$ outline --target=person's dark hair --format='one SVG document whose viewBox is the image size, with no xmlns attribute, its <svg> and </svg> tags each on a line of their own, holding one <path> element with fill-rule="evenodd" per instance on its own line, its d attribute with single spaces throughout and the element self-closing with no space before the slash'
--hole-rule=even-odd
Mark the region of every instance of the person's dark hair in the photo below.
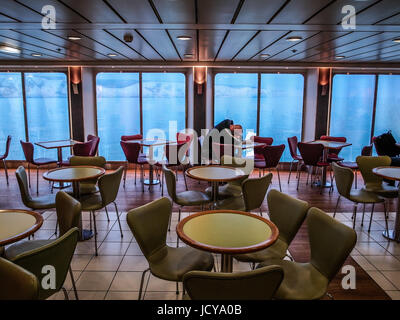
<svg viewBox="0 0 400 320">
<path fill-rule="evenodd" d="M 224 120 L 217 124 L 214 128 L 218 130 L 218 131 L 222 131 L 224 129 L 230 129 L 230 126 L 234 124 L 233 120 L 227 119 Z"/>
</svg>

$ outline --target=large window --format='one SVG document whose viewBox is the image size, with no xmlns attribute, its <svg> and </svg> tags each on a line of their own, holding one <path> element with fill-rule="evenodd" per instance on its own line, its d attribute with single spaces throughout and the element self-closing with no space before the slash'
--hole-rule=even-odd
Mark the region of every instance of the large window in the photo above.
<svg viewBox="0 0 400 320">
<path fill-rule="evenodd" d="M 142 133 L 145 138 L 153 128 L 158 130 L 152 132 L 157 136 L 172 140 L 176 140 L 176 132 L 185 128 L 186 110 L 186 81 L 184 73 L 166 73 L 98 73 L 97 78 L 97 121 L 98 133 L 101 139 L 98 152 L 108 160 L 115 161 L 125 160 L 125 158 L 119 143 L 121 135 L 130 135 Z"/>
<path fill-rule="evenodd" d="M 265 137 L 272 137 L 274 140 L 274 145 L 281 144 L 285 144 L 286 148 L 281 161 L 291 161 L 290 153 L 287 146 L 287 138 L 294 135 L 301 139 L 303 106 L 304 78 L 302 74 L 264 74 L 252 73 L 248 74 L 244 73 L 219 73 L 215 77 L 214 116 L 214 125 L 225 119 L 231 119 L 236 123 L 242 125 L 245 135 L 247 130 L 251 130 L 257 135 Z M 259 78 L 261 84 L 258 89 Z M 257 128 L 257 123 L 259 119 L 259 128 Z"/>
<path fill-rule="evenodd" d="M 5 141 L 8 135 L 12 135 L 12 140 L 9 158 L 11 160 L 22 160 L 24 157 L 19 140 L 28 140 L 33 143 L 43 141 L 70 139 L 69 120 L 68 101 L 67 78 L 65 73 L 43 72 L 27 73 L 15 72 L 13 73 L 0 73 L 0 99 L 1 103 L 0 132 L 0 153 L 2 153 L 5 145 Z M 46 150 L 36 146 L 35 149 L 35 158 L 44 157 L 49 157 L 56 158 L 56 150 Z M 24 78 L 26 105 L 24 106 L 22 82 Z"/>
</svg>

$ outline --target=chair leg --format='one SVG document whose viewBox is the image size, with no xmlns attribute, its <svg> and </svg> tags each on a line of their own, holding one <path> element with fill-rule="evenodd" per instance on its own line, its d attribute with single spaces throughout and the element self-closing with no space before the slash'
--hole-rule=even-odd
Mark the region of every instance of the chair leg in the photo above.
<svg viewBox="0 0 400 320">
<path fill-rule="evenodd" d="M 39 193 L 39 166 L 36 167 L 37 177 L 37 196 Z"/>
<path fill-rule="evenodd" d="M 297 166 L 296 173 L 296 178 L 299 179 L 299 174 L 301 166 L 301 161 L 297 161 L 297 163 L 296 168 Z"/>
<path fill-rule="evenodd" d="M 261 207 L 260 206 L 259 212 L 260 210 L 260 216 L 263 217 L 263 215 Z"/>
<path fill-rule="evenodd" d="M 142 194 L 144 191 L 144 169 L 142 164 L 141 167 L 141 176 L 142 190 Z"/>
<path fill-rule="evenodd" d="M 357 170 L 354 171 L 355 179 L 355 189 L 357 189 L 357 182 L 358 178 L 357 180 L 358 173 L 357 175 Z"/>
<path fill-rule="evenodd" d="M 280 192 L 282 192 L 281 182 L 280 177 L 280 173 L 278 167 L 276 167 L 276 169 L 278 177 L 279 184 Z"/>
<path fill-rule="evenodd" d="M 161 194 L 163 197 L 164 185 L 164 173 L 162 170 L 161 175 L 162 176 L 161 183 Z"/>
<path fill-rule="evenodd" d="M 339 195 L 335 209 L 334 213 L 333 218 L 335 218 L 337 211 L 338 207 L 341 197 L 340 195 Z"/>
<path fill-rule="evenodd" d="M 29 188 L 31 188 L 31 180 L 30 167 L 30 163 L 28 163 L 28 176 Z"/>
<path fill-rule="evenodd" d="M 297 184 L 297 189 L 296 190 L 300 189 L 299 188 L 299 186 L 301 175 L 301 171 L 299 171 L 298 179 Z"/>
<path fill-rule="evenodd" d="M 179 282 L 176 282 L 176 295 L 179 295 Z"/>
<path fill-rule="evenodd" d="M 288 179 L 288 185 L 290 182 L 290 180 L 292 169 L 293 164 L 294 160 L 292 160 L 290 166 L 289 174 Z"/>
<path fill-rule="evenodd" d="M 126 177 L 128 168 L 128 164 L 126 161 L 124 171 L 124 176 L 123 178 L 124 182 L 123 186 L 125 189 L 126 183 Z"/>
<path fill-rule="evenodd" d="M 120 220 L 120 218 L 116 202 L 113 202 L 113 203 L 115 207 L 117 218 L 118 223 L 119 225 L 121 236 L 121 238 L 123 238 L 123 234 L 121 225 Z"/>
<path fill-rule="evenodd" d="M 94 230 L 95 246 L 95 256 L 98 256 L 97 245 L 97 229 L 95 216 L 95 212 L 93 210 L 92 212 L 93 218 Z"/>
<path fill-rule="evenodd" d="M 107 206 L 105 206 L 105 210 L 108 222 L 110 222 L 110 218 L 109 217 Z"/>
<path fill-rule="evenodd" d="M 361 226 L 363 226 L 364 219 L 365 213 L 366 205 L 364 202 L 363 207 L 363 213 L 362 217 Z"/>
<path fill-rule="evenodd" d="M 55 231 L 54 233 L 57 237 L 58 225 L 58 219 L 57 217 Z"/>
<path fill-rule="evenodd" d="M 353 219 L 353 229 L 355 229 L 356 217 L 357 212 L 357 208 L 358 204 L 356 203 L 354 204 Z"/>
<path fill-rule="evenodd" d="M 178 220 L 178 224 L 180 222 L 181 216 L 181 208 L 182 208 L 180 205 L 179 209 Z M 179 245 L 179 237 L 177 237 L 177 246 L 176 246 L 178 249 Z"/>
<path fill-rule="evenodd" d="M 65 300 L 69 300 L 69 297 L 67 292 L 65 288 L 63 286 L 62 288 L 62 292 L 63 290 Z"/>
<path fill-rule="evenodd" d="M 135 164 L 135 177 L 134 182 L 135 186 L 136 184 L 137 176 L 136 178 L 137 174 L 137 164 Z"/>
<path fill-rule="evenodd" d="M 75 282 L 73 274 L 71 267 L 70 265 L 69 270 L 70 275 L 73 288 L 76 300 L 80 300 L 79 299 L 77 291 Z"/>
<path fill-rule="evenodd" d="M 306 185 L 308 185 L 310 172 L 309 173 L 310 168 L 308 166 L 307 168 L 307 176 Z"/>
<path fill-rule="evenodd" d="M 142 296 L 142 293 L 144 281 L 145 274 L 149 271 L 150 271 L 150 268 L 149 268 L 145 270 L 144 270 L 142 274 L 140 286 L 138 297 L 138 300 L 141 300 Z"/>
<path fill-rule="evenodd" d="M 368 233 L 370 233 L 372 221 L 374 212 L 375 203 L 373 203 L 372 206 L 370 221 L 368 231 Z"/>
<path fill-rule="evenodd" d="M 9 185 L 9 181 L 7 167 L 6 160 L 4 159 L 3 158 L 3 162 L 5 173 L 7 185 Z"/>
<path fill-rule="evenodd" d="M 184 166 L 182 164 L 182 172 L 184 180 L 186 190 L 188 191 L 187 181 L 186 178 Z"/>
<path fill-rule="evenodd" d="M 386 201 L 383 202 L 384 210 L 385 220 L 386 232 L 388 236 L 389 234 L 388 219 L 388 212 L 386 204 Z"/>
</svg>

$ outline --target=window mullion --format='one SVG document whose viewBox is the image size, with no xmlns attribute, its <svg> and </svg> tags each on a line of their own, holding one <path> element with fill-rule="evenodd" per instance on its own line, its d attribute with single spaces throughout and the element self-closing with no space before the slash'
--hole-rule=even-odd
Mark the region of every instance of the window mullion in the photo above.
<svg viewBox="0 0 400 320">
<path fill-rule="evenodd" d="M 260 134 L 260 113 L 261 95 L 261 73 L 258 73 L 258 80 L 257 97 L 257 124 L 256 133 L 258 137 Z"/>
<path fill-rule="evenodd" d="M 374 135 L 375 129 L 376 110 L 377 104 L 378 89 L 379 81 L 379 76 L 377 73 L 375 76 L 375 81 L 374 96 L 374 100 L 372 118 L 371 133 L 370 140 L 372 144 L 372 139 Z"/>
<path fill-rule="evenodd" d="M 25 135 L 26 141 L 29 141 L 28 121 L 27 112 L 27 102 L 26 98 L 25 81 L 25 73 L 21 71 L 22 92 L 23 100 L 24 115 L 24 119 Z"/>
</svg>

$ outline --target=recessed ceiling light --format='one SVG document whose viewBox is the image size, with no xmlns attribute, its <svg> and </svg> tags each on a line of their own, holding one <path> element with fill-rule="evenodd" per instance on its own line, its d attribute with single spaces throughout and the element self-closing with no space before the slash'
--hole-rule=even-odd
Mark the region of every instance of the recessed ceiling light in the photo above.
<svg viewBox="0 0 400 320">
<path fill-rule="evenodd" d="M 294 36 L 286 38 L 287 41 L 294 42 L 301 41 L 303 38 L 299 36 Z"/>
<path fill-rule="evenodd" d="M 194 55 L 192 54 L 184 54 L 184 57 L 187 58 L 193 58 Z"/>
<path fill-rule="evenodd" d="M 4 45 L 0 45 L 0 51 L 2 51 L 8 53 L 13 53 L 17 54 L 21 53 L 21 50 L 18 48 L 12 47 L 8 45 L 2 44 Z"/>
<path fill-rule="evenodd" d="M 69 41 L 70 40 L 77 41 L 77 40 L 81 40 L 81 37 L 77 36 L 68 36 Z"/>
<path fill-rule="evenodd" d="M 31 56 L 36 57 L 40 57 L 43 55 L 39 53 L 32 53 Z"/>
<path fill-rule="evenodd" d="M 336 56 L 335 59 L 343 59 L 346 57 L 344 56 Z"/>
<path fill-rule="evenodd" d="M 395 38 L 397 39 L 393 39 L 393 42 L 398 43 L 400 43 L 400 38 Z"/>
<path fill-rule="evenodd" d="M 180 40 L 187 41 L 192 39 L 192 37 L 191 36 L 187 36 L 183 35 L 181 36 L 177 36 L 177 39 Z"/>
<path fill-rule="evenodd" d="M 117 55 L 118 54 L 110 53 L 108 54 L 107 55 L 107 56 L 112 57 L 116 57 Z"/>
<path fill-rule="evenodd" d="M 268 58 L 271 56 L 268 54 L 262 54 L 261 53 L 260 58 Z"/>
</svg>

